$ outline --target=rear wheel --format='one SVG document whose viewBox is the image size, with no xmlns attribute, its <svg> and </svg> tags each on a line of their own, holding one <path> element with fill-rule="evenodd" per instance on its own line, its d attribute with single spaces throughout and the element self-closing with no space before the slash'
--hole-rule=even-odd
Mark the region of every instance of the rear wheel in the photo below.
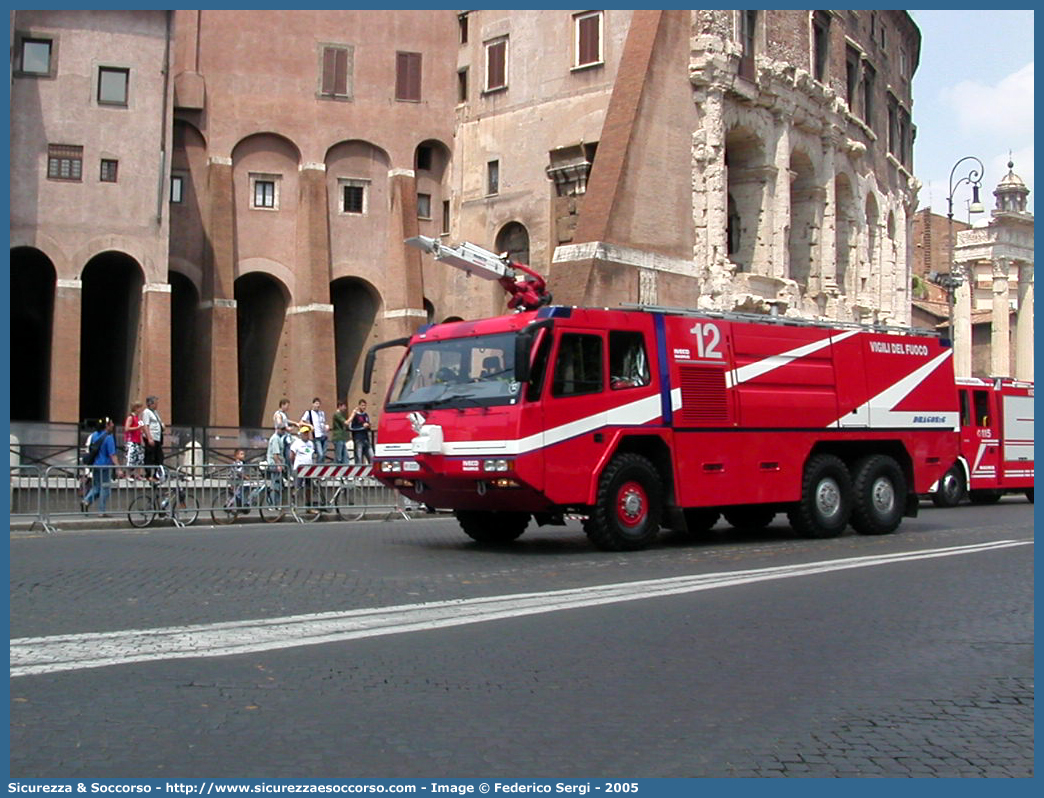
<svg viewBox="0 0 1044 798">
<path fill-rule="evenodd" d="M 303 522 L 313 522 L 319 519 L 321 513 L 321 509 L 325 504 L 324 494 L 321 486 L 317 481 L 313 481 L 311 485 L 303 484 L 295 490 L 294 503 L 294 515 Z"/>
<path fill-rule="evenodd" d="M 900 524 L 904 510 L 907 491 L 906 479 L 898 463 L 891 457 L 884 455 L 872 455 L 858 461 L 853 470 L 853 507 L 851 519 L 852 526 L 861 534 L 887 534 L 893 532 Z"/>
<path fill-rule="evenodd" d="M 152 497 L 148 494 L 141 494 L 133 499 L 128 508 L 128 519 L 130 524 L 137 528 L 143 528 L 149 525 L 155 517 L 155 509 Z"/>
<path fill-rule="evenodd" d="M 834 455 L 820 454 L 810 458 L 805 467 L 800 501 L 788 511 L 788 518 L 795 531 L 807 537 L 825 538 L 839 536 L 847 525 L 852 509 L 852 497 L 851 477 L 843 461 Z"/>
<path fill-rule="evenodd" d="M 259 513 L 262 519 L 267 522 L 276 522 L 281 520 L 285 516 L 285 511 L 281 501 L 282 492 L 268 486 L 262 492 L 258 498 L 259 506 Z"/>
<path fill-rule="evenodd" d="M 958 505 L 965 496 L 965 482 L 963 468 L 960 463 L 955 463 L 941 478 L 937 489 L 931 496 L 932 502 L 939 507 L 953 507 Z"/>
<path fill-rule="evenodd" d="M 227 489 L 223 489 L 219 488 L 214 490 L 209 503 L 211 508 L 211 515 L 215 524 L 225 525 L 233 523 L 238 515 L 238 510 L 233 492 Z"/>
<path fill-rule="evenodd" d="M 771 524 L 776 515 L 776 508 L 764 505 L 749 505 L 751 506 L 736 507 L 725 510 L 723 514 L 726 521 L 735 528 L 746 530 L 761 530 Z"/>
<path fill-rule="evenodd" d="M 625 453 L 616 456 L 601 474 L 595 505 L 584 526 L 585 532 L 595 545 L 606 550 L 635 550 L 647 547 L 658 535 L 663 503 L 663 484 L 658 472 L 648 459 L 638 454 Z"/>
<path fill-rule="evenodd" d="M 522 512 L 476 511 L 456 510 L 455 515 L 463 531 L 476 542 L 492 545 L 503 545 L 513 541 L 523 534 L 530 520 L 530 514 Z"/>
<path fill-rule="evenodd" d="M 717 509 L 701 508 L 690 508 L 682 511 L 685 522 L 685 528 L 679 531 L 685 539 L 695 540 L 708 537 L 712 529 L 721 517 L 721 513 Z"/>
<path fill-rule="evenodd" d="M 1025 495 L 1027 499 L 1031 504 L 1034 503 L 1034 488 L 1030 488 L 1025 490 Z"/>
<path fill-rule="evenodd" d="M 354 481 L 343 482 L 335 497 L 334 508 L 339 519 L 345 521 L 356 521 L 362 519 L 366 509 L 363 491 L 358 487 Z"/>
</svg>

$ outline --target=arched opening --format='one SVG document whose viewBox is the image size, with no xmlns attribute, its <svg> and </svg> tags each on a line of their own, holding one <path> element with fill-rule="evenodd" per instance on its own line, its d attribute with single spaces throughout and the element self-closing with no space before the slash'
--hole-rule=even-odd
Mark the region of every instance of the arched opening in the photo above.
<svg viewBox="0 0 1044 798">
<path fill-rule="evenodd" d="M 496 251 L 498 254 L 507 252 L 509 260 L 523 264 L 529 265 L 530 259 L 530 247 L 528 231 L 520 222 L 509 222 L 502 227 L 495 240 Z"/>
<path fill-rule="evenodd" d="M 56 272 L 49 258 L 37 249 L 26 247 L 11 249 L 10 300 L 10 330 L 17 344 L 11 346 L 10 373 L 13 377 L 10 388 L 11 420 L 46 421 L 49 415 L 49 393 L 52 329 Z"/>
<path fill-rule="evenodd" d="M 836 280 L 839 291 L 843 294 L 849 293 L 848 278 L 850 264 L 854 262 L 853 251 L 855 244 L 855 207 L 853 190 L 848 176 L 842 173 L 835 178 L 835 195 L 836 211 L 835 224 L 836 258 Z"/>
<path fill-rule="evenodd" d="M 171 286 L 171 384 L 170 417 L 172 421 L 184 425 L 204 425 L 206 408 L 201 404 L 205 397 L 195 378 L 199 371 L 198 315 L 200 300 L 199 294 L 193 282 L 183 274 L 173 271 L 168 273 L 168 279 Z"/>
<path fill-rule="evenodd" d="M 755 134 L 741 127 L 737 127 L 728 132 L 725 143 L 725 163 L 727 175 L 727 196 L 731 201 L 728 221 L 729 225 L 728 236 L 733 250 L 728 257 L 739 273 L 753 271 L 756 264 L 765 261 L 764 255 L 758 251 L 759 227 L 762 220 L 769 175 L 766 169 L 764 148 L 762 142 Z"/>
<path fill-rule="evenodd" d="M 810 158 L 804 152 L 794 151 L 790 160 L 791 181 L 790 188 L 790 223 L 788 243 L 789 277 L 803 287 L 807 287 L 814 262 L 820 224 L 819 220 L 822 208 L 823 193 L 816 185 L 815 170 Z"/>
<path fill-rule="evenodd" d="M 435 315 L 435 308 L 433 303 L 429 299 L 425 298 L 423 304 L 426 315 L 426 323 L 430 324 L 434 323 Z"/>
<path fill-rule="evenodd" d="M 284 287 L 275 279 L 265 273 L 251 272 L 238 278 L 234 285 L 234 295 L 237 305 L 237 332 L 240 426 L 262 427 L 268 396 L 274 373 L 287 307 L 287 297 Z"/>
<path fill-rule="evenodd" d="M 380 300 L 378 294 L 367 282 L 354 278 L 342 278 L 332 282 L 330 286 L 331 299 L 334 307 L 334 326 L 337 399 L 346 399 L 351 407 L 354 403 L 349 396 L 365 352 L 366 346 L 376 321 Z"/>
<path fill-rule="evenodd" d="M 93 419 L 108 416 L 120 421 L 129 408 L 130 388 L 134 381 L 144 278 L 139 264 L 128 255 L 118 252 L 105 252 L 91 259 L 82 271 L 80 395 L 80 418 Z M 149 336 L 169 336 L 169 330 L 144 330 L 141 334 Z"/>
</svg>

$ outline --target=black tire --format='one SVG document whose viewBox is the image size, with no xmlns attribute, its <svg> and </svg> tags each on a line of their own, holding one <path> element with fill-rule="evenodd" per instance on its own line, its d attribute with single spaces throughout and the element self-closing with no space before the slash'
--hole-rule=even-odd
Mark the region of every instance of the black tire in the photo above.
<svg viewBox="0 0 1044 798">
<path fill-rule="evenodd" d="M 306 490 L 302 485 L 295 490 L 294 501 L 294 515 L 303 522 L 313 522 L 318 520 L 326 503 L 324 490 L 318 480 L 314 480 L 311 486 Z"/>
<path fill-rule="evenodd" d="M 488 545 L 504 545 L 512 542 L 524 533 L 530 520 L 530 514 L 525 512 L 491 511 L 476 511 L 456 510 L 455 515 L 463 531 L 476 542 Z"/>
<path fill-rule="evenodd" d="M 285 495 L 285 487 L 282 493 L 276 491 L 271 486 L 267 486 L 261 493 L 258 498 L 259 504 L 259 513 L 262 520 L 272 523 L 282 520 L 285 514 L 285 510 L 280 501 L 281 495 Z"/>
<path fill-rule="evenodd" d="M 199 501 L 193 494 L 186 491 L 181 495 L 179 495 L 172 508 L 172 516 L 176 521 L 185 526 L 193 525 L 199 517 Z"/>
<path fill-rule="evenodd" d="M 801 499 L 787 511 L 787 515 L 791 525 L 798 534 L 813 538 L 827 538 L 841 535 L 848 523 L 852 509 L 852 492 L 851 477 L 843 461 L 833 455 L 819 454 L 810 458 L 805 467 L 802 482 Z"/>
<path fill-rule="evenodd" d="M 648 459 L 638 454 L 624 453 L 613 458 L 600 477 L 596 502 L 583 528 L 590 539 L 600 549 L 613 551 L 636 550 L 647 547 L 657 536 L 663 511 L 663 484 L 660 475 Z"/>
<path fill-rule="evenodd" d="M 938 507 L 956 507 L 964 498 L 966 493 L 964 471 L 960 463 L 955 463 L 940 479 L 937 490 L 931 494 L 931 501 Z"/>
<path fill-rule="evenodd" d="M 690 508 L 683 510 L 685 525 L 684 529 L 676 531 L 684 538 L 693 540 L 706 538 L 711 536 L 711 531 L 722 515 L 718 510 L 709 508 Z"/>
<path fill-rule="evenodd" d="M 1029 488 L 1025 490 L 1025 495 L 1030 504 L 1034 503 L 1034 488 Z"/>
<path fill-rule="evenodd" d="M 218 488 L 213 491 L 209 504 L 211 508 L 211 515 L 215 524 L 224 525 L 233 523 L 236 519 L 238 515 L 238 509 L 233 492 L 226 488 Z"/>
<path fill-rule="evenodd" d="M 907 494 L 907 481 L 900 466 L 893 458 L 886 455 L 871 455 L 858 461 L 853 468 L 853 501 L 851 524 L 859 534 L 877 535 L 892 533 L 899 525 L 903 516 Z"/>
<path fill-rule="evenodd" d="M 732 526 L 738 529 L 755 531 L 764 529 L 771 524 L 777 513 L 776 508 L 766 505 L 751 505 L 726 509 L 723 513 L 725 520 Z"/>
<path fill-rule="evenodd" d="M 136 528 L 144 528 L 151 524 L 155 517 L 155 506 L 151 495 L 147 494 L 141 494 L 133 499 L 128 508 L 128 520 L 131 525 Z"/>
<path fill-rule="evenodd" d="M 1002 494 L 1000 490 L 987 489 L 982 490 L 973 490 L 969 491 L 969 499 L 972 504 L 979 505 L 990 505 L 995 504 L 1000 501 Z"/>
</svg>

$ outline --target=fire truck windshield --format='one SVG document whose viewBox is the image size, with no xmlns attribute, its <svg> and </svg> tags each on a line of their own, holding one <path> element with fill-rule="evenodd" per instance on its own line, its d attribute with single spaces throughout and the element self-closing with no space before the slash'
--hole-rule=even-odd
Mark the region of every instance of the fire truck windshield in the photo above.
<svg viewBox="0 0 1044 798">
<path fill-rule="evenodd" d="M 513 332 L 490 335 L 416 343 L 408 352 L 392 382 L 387 410 L 408 410 L 435 407 L 465 407 L 516 404 L 520 393 L 520 385 L 515 380 L 514 358 L 516 337 Z"/>
</svg>

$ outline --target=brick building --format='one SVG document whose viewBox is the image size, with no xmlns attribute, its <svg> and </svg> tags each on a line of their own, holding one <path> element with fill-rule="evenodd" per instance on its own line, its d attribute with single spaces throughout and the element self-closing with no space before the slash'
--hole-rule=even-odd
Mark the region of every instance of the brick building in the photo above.
<svg viewBox="0 0 1044 798">
<path fill-rule="evenodd" d="M 13 358 L 13 418 L 60 421 L 124 413 L 129 400 L 147 393 L 168 397 L 169 419 L 178 424 L 263 426 L 281 395 L 299 410 L 313 397 L 358 396 L 361 356 L 370 343 L 407 334 L 424 321 L 498 313 L 505 301 L 496 288 L 443 268 L 400 243 L 416 233 L 474 242 L 512 254 L 550 275 L 556 301 L 568 303 L 640 302 L 901 324 L 910 323 L 910 227 L 917 194 L 912 169 L 911 85 L 921 36 L 905 11 L 204 11 L 20 11 L 12 13 L 12 289 L 19 298 L 12 325 L 33 340 Z M 389 377 L 390 361 L 381 357 L 376 395 Z M 280 47 L 257 50 L 278 30 Z"/>
</svg>

